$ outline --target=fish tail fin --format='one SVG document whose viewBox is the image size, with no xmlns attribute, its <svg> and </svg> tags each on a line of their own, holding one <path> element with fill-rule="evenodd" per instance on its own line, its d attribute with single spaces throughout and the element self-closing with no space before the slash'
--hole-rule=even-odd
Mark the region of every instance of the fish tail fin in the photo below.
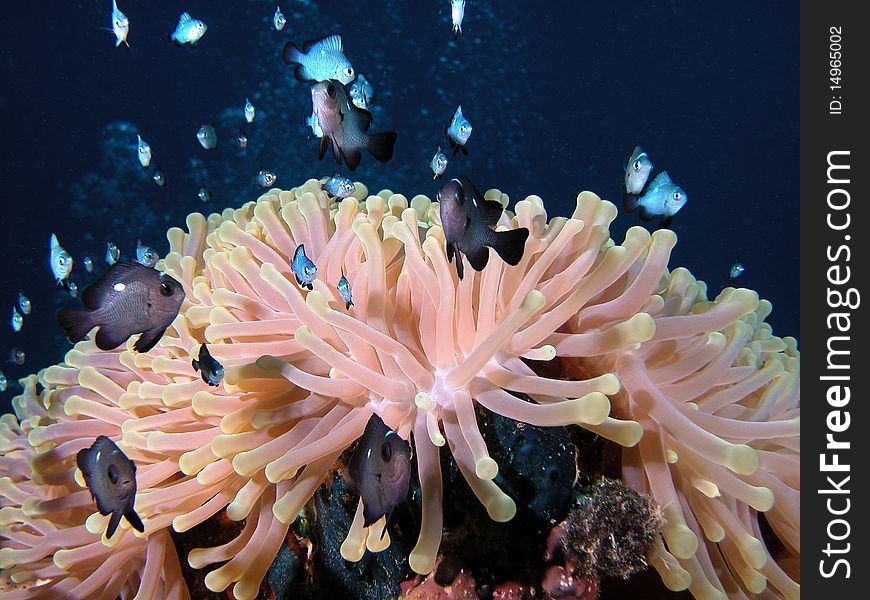
<svg viewBox="0 0 870 600">
<path fill-rule="evenodd" d="M 124 516 L 132 527 L 141 533 L 144 533 L 145 528 L 143 523 L 141 519 L 132 507 L 131 509 L 124 513 Z"/>
<path fill-rule="evenodd" d="M 623 208 L 627 213 L 631 213 L 636 210 L 638 205 L 639 195 L 626 192 L 623 196 Z"/>
<path fill-rule="evenodd" d="M 529 234 L 529 230 L 524 227 L 520 228 L 494 232 L 494 239 L 491 245 L 502 259 L 511 266 L 516 266 L 520 261 L 524 253 L 525 244 Z"/>
<path fill-rule="evenodd" d="M 193 359 L 191 362 L 192 368 L 196 371 L 200 371 L 199 362 L 197 359 Z"/>
<path fill-rule="evenodd" d="M 301 64 L 301 61 L 303 54 L 293 43 L 288 41 L 283 48 L 282 57 L 285 64 Z"/>
<path fill-rule="evenodd" d="M 393 131 L 390 131 L 381 133 L 368 135 L 365 147 L 370 154 L 379 161 L 383 163 L 389 162 L 393 158 L 394 147 L 397 137 L 397 133 Z"/>
<path fill-rule="evenodd" d="M 93 321 L 91 311 L 87 311 L 74 308 L 62 308 L 57 315 L 57 321 L 67 337 L 71 342 L 76 343 L 82 340 L 93 327 L 98 324 Z"/>
</svg>

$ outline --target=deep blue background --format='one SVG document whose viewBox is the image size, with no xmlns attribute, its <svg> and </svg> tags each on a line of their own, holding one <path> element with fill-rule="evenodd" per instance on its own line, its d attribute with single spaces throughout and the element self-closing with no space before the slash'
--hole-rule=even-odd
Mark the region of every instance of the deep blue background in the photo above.
<svg viewBox="0 0 870 600">
<path fill-rule="evenodd" d="M 182 224 L 187 212 L 236 206 L 259 195 L 252 178 L 264 166 L 276 171 L 280 188 L 333 172 L 332 161 L 317 162 L 317 147 L 302 122 L 310 111 L 308 87 L 295 81 L 279 58 L 282 44 L 341 32 L 347 56 L 375 85 L 374 130 L 395 129 L 400 133 L 393 162 L 383 166 L 367 156 L 354 176 L 375 191 L 385 186 L 409 196 L 437 191 L 426 165 L 457 102 L 474 126 L 467 158 L 451 159 L 448 175 L 467 173 L 482 188 L 499 187 L 515 200 L 533 193 L 542 196 L 553 216 L 570 214 L 577 192 L 586 188 L 619 203 L 623 164 L 637 143 L 686 190 L 690 200 L 671 225 L 680 238 L 671 265 L 687 267 L 717 294 L 738 255 L 747 269 L 737 283 L 755 289 L 775 305 L 770 321 L 778 335 L 798 335 L 798 15 L 796 3 L 600 2 L 468 2 L 461 40 L 451 42 L 448 2 L 284 2 L 282 8 L 289 21 L 283 33 L 269 30 L 275 3 L 123 0 L 121 8 L 131 20 L 130 49 L 115 48 L 110 26 L 110 0 L 95 2 L 14 3 L 0 22 L 0 133 L 0 190 L 4 207 L 0 310 L 7 322 L 0 329 L 0 352 L 4 361 L 12 345 L 28 352 L 25 366 L 1 365 L 10 381 L 59 360 L 68 347 L 53 321 L 56 307 L 72 301 L 55 287 L 47 265 L 48 239 L 53 230 L 78 262 L 74 277 L 86 285 L 81 259 L 86 252 L 101 261 L 108 239 L 130 254 L 137 234 L 166 251 L 165 228 Z M 170 182 L 158 189 L 135 161 L 135 134 L 120 136 L 110 124 L 126 120 L 142 131 Z M 172 46 L 167 39 L 182 9 L 207 22 L 209 29 L 196 50 Z M 244 156 L 231 143 L 246 95 L 254 101 L 259 115 L 247 131 L 252 144 Z M 32 299 L 34 308 L 21 333 L 13 334 L 7 320 L 20 289 Z M 217 149 L 206 153 L 193 137 L 203 123 L 214 123 L 221 141 Z M 611 230 L 617 242 L 638 217 L 621 213 Z M 213 205 L 205 208 L 195 195 L 203 182 L 215 193 Z M 190 167 L 190 158 L 201 160 L 207 175 Z"/>
</svg>

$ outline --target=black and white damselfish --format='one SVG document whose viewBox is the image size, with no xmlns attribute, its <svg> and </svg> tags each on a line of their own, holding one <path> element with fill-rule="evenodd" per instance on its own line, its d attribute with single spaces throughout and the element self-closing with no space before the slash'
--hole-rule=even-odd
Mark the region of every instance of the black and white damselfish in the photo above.
<svg viewBox="0 0 870 600">
<path fill-rule="evenodd" d="M 364 512 L 364 526 L 368 527 L 385 515 L 389 515 L 393 508 L 407 499 L 409 489 L 411 469 L 411 451 L 409 443 L 384 423 L 379 415 L 373 414 L 370 418 L 349 463 L 349 472 L 353 488 L 361 496 Z"/>
<path fill-rule="evenodd" d="M 472 267 L 477 271 L 482 271 L 489 259 L 489 247 L 493 248 L 504 261 L 513 266 L 517 265 L 523 256 L 526 241 L 530 231 L 524 227 L 500 231 L 492 229 L 498 222 L 503 212 L 503 207 L 499 202 L 486 199 L 467 177 L 463 176 L 458 179 L 453 179 L 444 185 L 436 196 L 440 206 L 440 216 L 446 240 L 446 250 L 448 261 L 452 261 L 455 253 L 457 273 L 461 281 L 464 273 L 462 254 L 467 257 Z"/>
<path fill-rule="evenodd" d="M 111 515 L 106 532 L 106 537 L 111 539 L 119 524 L 122 516 L 126 518 L 130 525 L 139 532 L 144 532 L 144 524 L 134 509 L 135 498 L 137 489 L 135 464 L 108 436 L 100 435 L 89 448 L 80 449 L 76 457 L 77 466 L 83 475 L 87 486 L 98 507 L 100 514 Z"/>
<path fill-rule="evenodd" d="M 99 280 L 84 290 L 82 300 L 87 310 L 72 308 L 61 309 L 57 316 L 58 322 L 72 343 L 80 341 L 95 327 L 100 326 L 95 338 L 97 347 L 105 351 L 115 349 L 135 334 L 141 334 L 132 349 L 137 352 L 146 352 L 154 347 L 177 315 L 186 295 L 180 283 L 169 275 L 135 262 L 118 262 L 111 266 Z"/>
</svg>

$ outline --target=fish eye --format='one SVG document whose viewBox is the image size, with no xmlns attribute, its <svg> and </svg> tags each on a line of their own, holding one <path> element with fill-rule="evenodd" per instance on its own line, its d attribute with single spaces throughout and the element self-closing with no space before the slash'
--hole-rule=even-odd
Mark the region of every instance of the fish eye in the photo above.
<svg viewBox="0 0 870 600">
<path fill-rule="evenodd" d="M 107 470 L 107 474 L 108 478 L 112 484 L 117 484 L 119 476 L 118 470 L 115 464 L 110 464 Z"/>
<path fill-rule="evenodd" d="M 381 447 L 381 455 L 384 462 L 389 462 L 392 457 L 392 449 L 389 443 L 383 443 Z"/>
<path fill-rule="evenodd" d="M 349 67 L 345 67 L 344 72 L 344 74 L 348 77 L 352 77 L 354 73 L 353 68 Z"/>
<path fill-rule="evenodd" d="M 641 165 L 639 160 L 636 160 L 633 165 L 633 167 L 635 171 L 639 171 L 641 169 Z"/>
<path fill-rule="evenodd" d="M 123 25 L 122 21 L 119 19 L 115 19 L 115 25 L 117 28 L 121 28 Z"/>
<path fill-rule="evenodd" d="M 680 200 L 682 196 L 683 195 L 679 192 L 674 192 L 673 197 L 676 200 Z"/>
<path fill-rule="evenodd" d="M 165 281 L 160 283 L 160 293 L 164 296 L 169 297 L 173 295 L 175 290 L 175 286 L 169 281 Z"/>
</svg>

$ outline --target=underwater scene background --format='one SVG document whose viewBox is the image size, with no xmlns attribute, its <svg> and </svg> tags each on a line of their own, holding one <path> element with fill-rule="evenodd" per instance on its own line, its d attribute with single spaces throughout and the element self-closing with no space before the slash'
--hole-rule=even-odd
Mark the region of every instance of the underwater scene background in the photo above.
<svg viewBox="0 0 870 600">
<path fill-rule="evenodd" d="M 624 166 L 638 144 L 685 190 L 689 200 L 669 226 L 680 238 L 669 260 L 707 283 L 711 300 L 728 284 L 729 270 L 737 261 L 746 267 L 736 285 L 753 289 L 774 305 L 768 320 L 777 336 L 799 335 L 798 195 L 798 7 L 795 3 L 603 2 L 467 1 L 460 39 L 453 40 L 449 0 L 364 2 L 289 0 L 279 4 L 288 22 L 280 33 L 272 28 L 275 2 L 160 1 L 126 0 L 119 6 L 130 19 L 129 48 L 114 46 L 110 0 L 95 2 L 15 3 L 0 22 L 0 114 L 4 115 L 0 148 L 0 187 L 5 204 L 3 253 L 0 257 L 0 308 L 7 321 L 0 331 L 0 352 L 9 389 L 0 394 L 0 412 L 8 412 L 20 378 L 63 360 L 71 345 L 55 322 L 57 309 L 78 303 L 55 283 L 47 260 L 52 232 L 76 261 L 71 278 L 82 289 L 91 282 L 81 263 L 87 254 L 103 272 L 107 241 L 117 243 L 123 257 L 134 259 L 136 237 L 167 254 L 166 229 L 182 225 L 190 212 L 214 213 L 255 199 L 265 191 L 254 181 L 261 168 L 277 174 L 276 187 L 287 189 L 338 171 L 369 188 L 433 197 L 445 180 L 434 181 L 428 164 L 439 143 L 450 159 L 445 178 L 467 175 L 482 189 L 498 188 L 514 202 L 534 193 L 544 200 L 549 216 L 571 216 L 578 192 L 588 189 L 621 208 L 609 231 L 618 244 L 632 225 L 655 226 L 621 210 Z M 335 164 L 330 153 L 318 162 L 318 142 L 304 120 L 311 114 L 310 83 L 297 81 L 281 57 L 283 45 L 335 34 L 342 36 L 345 54 L 374 86 L 373 131 L 398 131 L 394 157 L 383 165 L 366 154 L 356 172 Z M 466 156 L 449 154 L 443 131 L 458 103 L 474 127 Z M 209 26 L 196 48 L 173 45 L 168 37 L 183 10 Z M 34 306 L 17 333 L 7 320 L 21 292 Z M 153 151 L 152 167 L 144 171 L 137 159 L 137 133 L 148 141 Z M 219 145 L 206 151 L 195 137 L 204 124 L 214 125 Z M 242 111 L 247 97 L 257 109 L 253 123 L 247 124 Z M 9 354 L 16 347 L 27 355 L 22 365 L 9 361 Z M 244 151 L 235 142 L 241 126 L 250 140 Z M 165 172 L 165 187 L 154 184 L 155 166 Z M 619 598 L 620 582 L 601 597 Z M 212 194 L 207 204 L 197 196 L 203 186 Z"/>
</svg>

